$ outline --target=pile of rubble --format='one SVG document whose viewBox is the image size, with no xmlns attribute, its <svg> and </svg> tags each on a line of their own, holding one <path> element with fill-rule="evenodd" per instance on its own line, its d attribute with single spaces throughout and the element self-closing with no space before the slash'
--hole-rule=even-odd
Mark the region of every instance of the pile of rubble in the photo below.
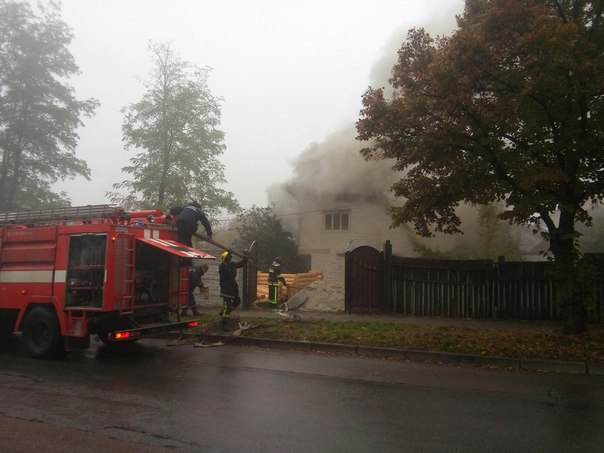
<svg viewBox="0 0 604 453">
<path fill-rule="evenodd" d="M 336 283 L 323 280 L 318 280 L 306 286 L 291 297 L 295 297 L 298 294 L 307 299 L 296 311 L 319 312 L 343 312 L 345 308 L 344 287 L 344 283 Z M 209 296 L 206 300 L 198 290 L 194 291 L 195 298 L 200 306 L 206 308 L 216 308 L 219 310 L 222 306 L 222 300 L 219 295 L 220 293 L 218 279 L 211 274 L 203 277 L 203 281 L 209 288 Z M 260 300 L 268 300 L 264 298 Z"/>
<path fill-rule="evenodd" d="M 337 283 L 322 280 L 311 283 L 297 294 L 305 296 L 295 296 L 298 297 L 309 297 L 297 310 L 300 311 L 327 312 L 341 312 L 345 310 L 345 306 L 344 287 L 343 283 Z"/>
</svg>

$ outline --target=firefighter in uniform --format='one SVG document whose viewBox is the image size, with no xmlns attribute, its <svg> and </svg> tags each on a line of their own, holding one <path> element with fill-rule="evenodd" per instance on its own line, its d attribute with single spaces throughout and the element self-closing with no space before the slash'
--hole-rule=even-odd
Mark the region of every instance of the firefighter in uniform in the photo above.
<svg viewBox="0 0 604 453">
<path fill-rule="evenodd" d="M 177 241 L 192 248 L 192 235 L 198 230 L 198 222 L 201 222 L 209 238 L 212 238 L 212 228 L 204 212 L 203 212 L 199 203 L 195 201 L 192 201 L 185 205 L 171 208 L 169 212 L 172 216 L 176 216 L 177 234 Z"/>
<path fill-rule="evenodd" d="M 268 270 L 268 279 L 269 301 L 271 309 L 279 309 L 279 281 L 287 288 L 287 284 L 285 279 L 281 273 L 281 257 L 276 257 L 271 265 Z"/>
<path fill-rule="evenodd" d="M 181 316 L 186 316 L 187 314 L 188 308 L 191 308 L 194 316 L 198 316 L 199 314 L 197 307 L 195 298 L 193 293 L 195 288 L 199 287 L 202 292 L 205 286 L 201 279 L 202 276 L 206 273 L 208 269 L 208 265 L 204 264 L 203 266 L 194 265 L 189 267 L 189 301 L 187 307 L 183 307 L 181 312 Z"/>
<path fill-rule="evenodd" d="M 223 300 L 223 307 L 219 315 L 221 316 L 221 325 L 223 330 L 228 330 L 228 322 L 231 312 L 241 304 L 241 300 L 239 296 L 238 284 L 236 279 L 237 275 L 237 269 L 241 268 L 247 264 L 247 259 L 245 256 L 242 261 L 236 262 L 232 261 L 232 255 L 230 251 L 225 251 L 221 256 L 221 263 L 219 267 L 220 295 Z"/>
</svg>

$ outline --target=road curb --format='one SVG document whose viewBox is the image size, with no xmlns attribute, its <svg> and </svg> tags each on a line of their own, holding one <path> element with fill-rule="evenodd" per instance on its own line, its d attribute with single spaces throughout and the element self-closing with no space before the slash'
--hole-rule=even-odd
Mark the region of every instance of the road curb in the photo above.
<svg viewBox="0 0 604 453">
<path fill-rule="evenodd" d="M 604 364 L 595 363 L 591 363 L 587 362 L 587 368 L 588 374 L 593 375 L 604 375 Z"/>
<path fill-rule="evenodd" d="M 506 357 L 490 356 L 463 354 L 459 354 L 460 363 L 477 366 L 494 366 L 502 368 L 520 370 L 522 369 L 520 358 L 512 358 Z"/>
<path fill-rule="evenodd" d="M 408 350 L 396 348 L 375 347 L 329 343 L 269 339 L 256 337 L 242 336 L 235 337 L 227 335 L 204 334 L 204 338 L 214 341 L 221 341 L 231 344 L 260 347 L 265 349 L 284 350 L 292 350 L 306 352 L 337 353 L 365 357 L 400 360 L 407 360 L 413 362 L 427 362 L 451 365 L 491 366 L 506 369 L 562 373 L 571 374 L 604 375 L 604 364 L 597 364 L 586 362 L 578 362 L 551 360 L 512 358 L 428 351 Z"/>
<path fill-rule="evenodd" d="M 549 360 L 531 359 L 521 359 L 521 368 L 525 370 L 536 371 L 550 371 L 567 373 L 572 374 L 589 374 L 587 364 L 586 362 L 573 362 Z"/>
</svg>

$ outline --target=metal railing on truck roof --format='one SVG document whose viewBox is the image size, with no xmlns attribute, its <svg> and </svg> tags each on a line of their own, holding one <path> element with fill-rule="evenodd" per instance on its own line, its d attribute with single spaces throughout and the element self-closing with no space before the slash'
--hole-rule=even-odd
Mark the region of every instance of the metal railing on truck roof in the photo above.
<svg viewBox="0 0 604 453">
<path fill-rule="evenodd" d="M 31 224 L 77 220 L 83 221 L 96 219 L 113 218 L 121 220 L 127 219 L 127 215 L 122 208 L 107 204 L 101 204 L 99 205 L 91 205 L 67 207 L 9 212 L 0 213 L 0 226 L 20 224 Z"/>
</svg>

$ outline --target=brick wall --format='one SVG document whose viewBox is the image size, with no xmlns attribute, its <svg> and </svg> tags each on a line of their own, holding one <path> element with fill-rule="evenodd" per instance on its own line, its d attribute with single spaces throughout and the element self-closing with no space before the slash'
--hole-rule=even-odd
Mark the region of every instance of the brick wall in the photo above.
<svg viewBox="0 0 604 453">
<path fill-rule="evenodd" d="M 344 275 L 344 255 L 350 243 L 353 249 L 363 245 L 368 245 L 378 249 L 382 249 L 384 242 L 389 239 L 393 246 L 393 253 L 400 256 L 414 256 L 409 239 L 410 232 L 404 228 L 390 229 L 391 219 L 385 206 L 380 204 L 365 202 L 335 204 L 323 210 L 315 210 L 300 215 L 298 236 L 299 253 L 311 255 L 311 269 L 322 270 L 325 281 L 343 281 Z M 337 211 L 348 211 L 349 221 L 349 230 L 326 230 L 324 223 L 324 212 Z"/>
</svg>

